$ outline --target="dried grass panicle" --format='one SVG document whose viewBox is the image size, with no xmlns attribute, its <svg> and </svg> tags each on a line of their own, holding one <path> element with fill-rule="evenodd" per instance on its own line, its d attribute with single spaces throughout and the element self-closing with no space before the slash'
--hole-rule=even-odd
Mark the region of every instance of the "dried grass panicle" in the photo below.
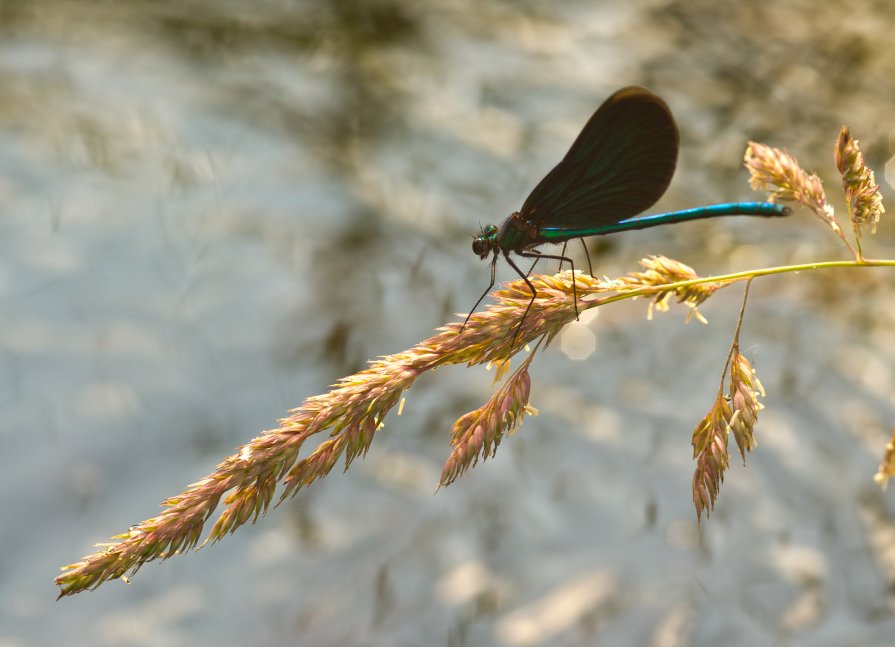
<svg viewBox="0 0 895 647">
<path fill-rule="evenodd" d="M 874 476 L 874 480 L 882 489 L 886 489 L 889 479 L 895 476 L 895 428 L 893 428 L 891 436 L 886 446 L 883 460 L 878 471 Z"/>
<path fill-rule="evenodd" d="M 696 427 L 691 438 L 697 464 L 694 472 L 692 484 L 693 498 L 699 522 L 703 511 L 709 516 L 719 493 L 724 474 L 729 464 L 729 454 L 727 449 L 728 423 L 732 414 L 728 402 L 719 391 L 715 402 L 709 411 Z"/>
<path fill-rule="evenodd" d="M 464 328 L 458 321 L 442 327 L 436 335 L 406 351 L 374 360 L 367 369 L 340 380 L 328 393 L 308 398 L 274 429 L 266 431 L 219 464 L 214 472 L 163 503 L 165 509 L 158 515 L 137 524 L 95 553 L 65 567 L 56 581 L 63 596 L 98 587 L 102 582 L 132 573 L 148 561 L 167 558 L 198 545 L 209 518 L 222 503 L 224 507 L 204 541 L 215 542 L 266 512 L 274 501 L 278 486 L 282 486 L 279 502 L 296 494 L 299 490 L 329 473 L 342 460 L 346 470 L 355 458 L 365 455 L 388 413 L 423 372 L 445 365 L 495 363 L 501 366 L 529 342 L 541 338 L 548 342 L 577 315 L 572 295 L 577 292 L 580 310 L 598 306 L 638 290 L 647 289 L 661 307 L 672 294 L 694 308 L 721 285 L 701 285 L 662 290 L 666 284 L 698 278 L 691 268 L 660 256 L 642 261 L 645 271 L 614 281 L 564 271 L 554 276 L 535 275 L 529 278 L 538 293 L 514 341 L 512 333 L 532 299 L 525 281 L 509 282 L 492 295 L 497 302 L 471 317 Z M 484 407 L 460 419 L 454 429 L 454 449 L 442 475 L 441 486 L 450 483 L 470 467 L 493 452 L 503 435 L 513 430 L 532 409 L 528 404 L 530 384 L 526 363 Z M 326 432 L 329 436 L 303 457 L 299 456 L 309 437 Z M 703 455 L 705 473 L 712 474 L 711 453 Z"/>
<path fill-rule="evenodd" d="M 507 360 L 529 341 L 544 336 L 549 339 L 576 316 L 572 295 L 571 274 L 567 272 L 554 276 L 531 276 L 539 295 L 524 322 L 515 345 L 509 333 L 517 325 L 530 300 L 530 292 L 522 280 L 509 283 L 493 295 L 498 302 L 472 316 L 462 332 L 459 321 L 442 327 L 436 335 L 405 352 L 377 359 L 366 369 L 339 381 L 329 393 L 309 398 L 275 429 L 264 432 L 219 464 L 214 472 L 163 503 L 166 509 L 114 538 L 119 541 L 101 546 L 102 550 L 65 567 L 56 580 L 63 596 L 95 588 L 105 581 L 125 576 L 149 561 L 167 558 L 198 545 L 207 521 L 222 502 L 225 507 L 205 540 L 215 542 L 266 512 L 273 501 L 278 485 L 283 484 L 280 502 L 328 473 L 342 458 L 346 469 L 356 457 L 365 455 L 385 416 L 421 373 L 448 364 L 477 364 Z M 610 289 L 601 281 L 580 274 L 576 276 L 578 297 L 604 292 Z M 302 459 L 298 456 L 309 437 L 328 431 L 328 437 Z M 527 375 L 511 380 L 513 402 L 522 400 L 520 389 Z M 507 410 L 520 421 L 523 414 L 514 406 Z"/>
<path fill-rule="evenodd" d="M 874 172 L 866 166 L 863 155 L 860 150 L 858 140 L 852 138 L 847 127 L 843 125 L 835 146 L 834 159 L 842 178 L 842 185 L 846 196 L 856 238 L 860 238 L 862 226 L 869 224 L 871 234 L 875 234 L 880 217 L 884 210 L 879 187 L 875 181 Z"/>
<path fill-rule="evenodd" d="M 820 178 L 815 174 L 809 174 L 801 168 L 795 158 L 786 151 L 755 142 L 749 142 L 744 157 L 744 163 L 750 174 L 750 185 L 753 189 L 767 191 L 775 200 L 790 201 L 804 205 L 813 211 L 838 234 L 842 236 L 842 230 L 835 215 L 833 207 L 827 202 Z"/>
<path fill-rule="evenodd" d="M 691 267 L 667 257 L 656 255 L 640 259 L 640 265 L 644 268 L 644 272 L 635 272 L 614 281 L 610 282 L 617 291 L 624 292 L 646 287 L 658 287 L 678 282 L 694 280 L 700 278 Z M 668 303 L 672 296 L 691 309 L 691 314 L 704 323 L 706 322 L 696 308 L 725 284 L 718 283 L 704 283 L 696 285 L 685 286 L 656 293 L 650 305 L 650 316 L 654 307 L 662 313 L 669 309 Z"/>
<path fill-rule="evenodd" d="M 730 369 L 730 388 L 729 397 L 733 413 L 729 422 L 730 429 L 734 436 L 744 462 L 746 451 L 750 451 L 758 445 L 754 435 L 754 427 L 757 421 L 758 411 L 764 407 L 758 400 L 759 396 L 764 397 L 764 390 L 749 361 L 739 353 L 739 349 L 735 344 Z"/>
<path fill-rule="evenodd" d="M 531 384 L 528 368 L 532 355 L 488 401 L 485 405 L 461 417 L 453 426 L 451 443 L 453 450 L 442 471 L 439 487 L 450 485 L 460 476 L 477 463 L 480 457 L 484 460 L 494 456 L 503 436 L 511 433 L 517 429 L 525 415 L 534 415 L 538 412 L 528 404 Z"/>
</svg>

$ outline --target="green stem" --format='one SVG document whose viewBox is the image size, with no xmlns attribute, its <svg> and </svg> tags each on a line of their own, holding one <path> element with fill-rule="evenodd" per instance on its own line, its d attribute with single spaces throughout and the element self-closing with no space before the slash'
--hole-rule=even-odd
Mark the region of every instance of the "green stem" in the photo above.
<svg viewBox="0 0 895 647">
<path fill-rule="evenodd" d="M 735 351 L 738 352 L 739 344 L 739 339 L 748 298 L 749 290 L 752 282 L 752 278 L 748 278 L 744 289 L 743 300 L 739 313 L 733 339 L 731 344 L 720 380 L 719 391 L 719 397 L 723 394 L 724 380 L 726 376 L 732 360 Z"/>
<path fill-rule="evenodd" d="M 639 296 L 650 295 L 708 283 L 719 283 L 728 284 L 743 280 L 764 276 L 796 272 L 836 268 L 881 267 L 895 267 L 895 260 L 887 259 L 861 259 L 859 260 L 850 260 L 817 262 L 767 268 L 749 270 L 723 275 L 704 277 L 657 286 L 640 288 L 603 298 L 585 302 L 585 309 Z"/>
</svg>

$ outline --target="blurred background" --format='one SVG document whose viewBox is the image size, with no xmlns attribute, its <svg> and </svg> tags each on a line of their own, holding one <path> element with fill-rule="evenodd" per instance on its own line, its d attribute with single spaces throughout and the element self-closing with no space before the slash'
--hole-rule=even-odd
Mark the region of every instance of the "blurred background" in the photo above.
<svg viewBox="0 0 895 647">
<path fill-rule="evenodd" d="M 445 490 L 434 493 L 454 420 L 490 397 L 492 374 L 481 368 L 448 367 L 418 380 L 400 417 L 390 415 L 365 460 L 331 476 L 214 547 L 146 567 L 134 578 L 54 603 L 57 570 L 142 519 L 294 407 L 377 356 L 406 349 L 470 308 L 487 284 L 488 269 L 470 250 L 470 234 L 504 219 L 563 154 L 596 107 L 621 85 L 643 84 L 666 99 L 679 121 L 682 149 L 676 178 L 655 211 L 754 198 L 740 161 L 748 139 L 787 148 L 825 180 L 829 199 L 848 222 L 831 153 L 841 125 L 848 123 L 893 206 L 895 123 L 894 8 L 885 0 L 745 2 L 694 0 L 421 3 L 401 0 L 318 2 L 0 2 L 0 540 L 0 647 L 51 645 L 651 645 L 891 645 L 895 631 L 895 500 L 871 482 L 895 417 L 895 284 L 885 270 L 826 271 L 761 279 L 754 284 L 741 341 L 768 393 L 746 468 L 734 457 L 713 516 L 698 529 L 692 503 L 690 434 L 713 401 L 742 295 L 739 286 L 719 293 L 700 309 L 710 324 L 686 323 L 682 306 L 647 322 L 645 301 L 618 304 L 577 325 L 533 363 L 532 404 L 540 410 L 487 461 Z M 595 272 L 617 277 L 647 254 L 667 254 L 706 275 L 769 265 L 847 258 L 843 245 L 812 215 L 802 210 L 785 221 L 726 218 L 591 240 Z M 893 225 L 884 217 L 879 234 L 863 243 L 868 256 L 895 256 Z"/>
</svg>

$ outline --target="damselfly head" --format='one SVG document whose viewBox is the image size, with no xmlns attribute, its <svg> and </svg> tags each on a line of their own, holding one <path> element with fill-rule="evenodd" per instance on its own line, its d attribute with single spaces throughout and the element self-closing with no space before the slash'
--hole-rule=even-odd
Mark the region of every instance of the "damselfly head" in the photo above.
<svg viewBox="0 0 895 647">
<path fill-rule="evenodd" d="M 488 225 L 481 230 L 481 235 L 475 238 L 472 243 L 472 251 L 482 259 L 486 258 L 490 252 L 495 246 L 495 237 L 498 232 L 498 227 L 494 225 Z"/>
</svg>

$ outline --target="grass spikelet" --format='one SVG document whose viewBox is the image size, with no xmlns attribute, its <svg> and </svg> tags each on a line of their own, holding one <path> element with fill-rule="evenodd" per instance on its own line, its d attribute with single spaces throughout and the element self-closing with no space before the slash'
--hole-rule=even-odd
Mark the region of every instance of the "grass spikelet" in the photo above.
<svg viewBox="0 0 895 647">
<path fill-rule="evenodd" d="M 856 238 L 860 239 L 863 226 L 869 225 L 871 234 L 875 234 L 877 225 L 884 210 L 879 187 L 875 181 L 874 172 L 865 165 L 864 157 L 860 150 L 858 140 L 852 138 L 847 127 L 843 125 L 835 146 L 834 159 L 842 178 L 842 185 L 846 196 Z"/>
<path fill-rule="evenodd" d="M 528 369 L 533 354 L 482 407 L 464 415 L 453 425 L 451 445 L 453 449 L 442 471 L 439 488 L 449 485 L 481 459 L 485 460 L 489 457 L 493 457 L 503 436 L 517 429 L 525 415 L 537 412 L 528 403 L 530 394 L 531 382 Z"/>
<path fill-rule="evenodd" d="M 744 163 L 750 174 L 750 186 L 755 190 L 767 191 L 776 200 L 796 202 L 810 209 L 840 236 L 844 236 L 833 208 L 827 201 L 820 178 L 815 174 L 809 174 L 801 168 L 795 158 L 788 151 L 749 141 L 744 158 Z"/>
<path fill-rule="evenodd" d="M 730 388 L 729 397 L 733 413 L 728 424 L 733 434 L 744 462 L 745 462 L 745 452 L 750 451 L 758 445 L 753 432 L 758 413 L 763 407 L 757 398 L 765 395 L 763 388 L 747 358 L 739 353 L 739 348 L 735 345 L 730 370 Z"/>
<path fill-rule="evenodd" d="M 692 268 L 687 265 L 660 255 L 653 255 L 640 260 L 640 264 L 645 271 L 631 273 L 613 282 L 615 289 L 623 293 L 627 291 L 648 287 L 657 287 L 679 282 L 695 280 L 700 278 Z M 668 304 L 672 297 L 692 310 L 690 314 L 705 324 L 705 320 L 696 308 L 724 285 L 719 283 L 701 283 L 658 292 L 652 298 L 650 306 L 650 317 L 653 308 L 661 312 L 666 312 L 669 308 Z"/>
<path fill-rule="evenodd" d="M 729 454 L 727 449 L 728 423 L 732 415 L 730 407 L 723 395 L 719 393 L 709 412 L 697 425 L 692 436 L 693 455 L 697 462 L 692 483 L 693 498 L 699 522 L 704 510 L 708 518 L 713 509 L 726 470 L 729 464 Z"/>
</svg>

